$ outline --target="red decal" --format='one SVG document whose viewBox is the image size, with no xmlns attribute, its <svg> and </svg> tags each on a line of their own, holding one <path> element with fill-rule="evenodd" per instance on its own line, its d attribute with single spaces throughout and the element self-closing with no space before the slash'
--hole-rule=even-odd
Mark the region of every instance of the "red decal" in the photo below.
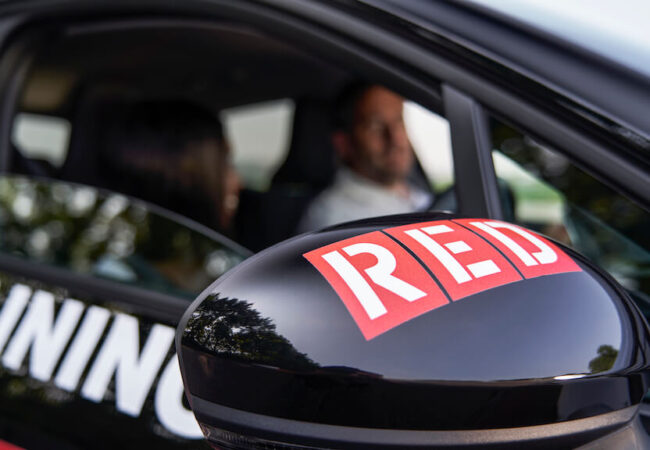
<svg viewBox="0 0 650 450">
<path fill-rule="evenodd" d="M 417 255 L 432 271 L 454 301 L 470 295 L 522 279 L 512 265 L 493 247 L 475 234 L 453 222 L 445 220 L 414 224 L 387 229 L 385 231 L 396 238 Z"/>
<path fill-rule="evenodd" d="M 581 271 L 580 267 L 562 250 L 546 239 L 524 228 L 504 222 L 492 220 L 478 219 L 464 219 L 454 221 L 462 224 L 475 231 L 489 241 L 508 257 L 524 276 L 525 278 L 529 278 L 560 273 Z"/>
<path fill-rule="evenodd" d="M 24 450 L 20 447 L 18 447 L 7 442 L 2 440 L 0 440 L 0 450 Z"/>
<path fill-rule="evenodd" d="M 326 279 L 342 300 L 366 339 L 369 340 L 411 319 L 448 303 L 447 298 L 423 267 L 405 250 L 397 243 L 379 231 L 369 233 L 343 240 L 309 252 L 303 255 Z"/>
</svg>

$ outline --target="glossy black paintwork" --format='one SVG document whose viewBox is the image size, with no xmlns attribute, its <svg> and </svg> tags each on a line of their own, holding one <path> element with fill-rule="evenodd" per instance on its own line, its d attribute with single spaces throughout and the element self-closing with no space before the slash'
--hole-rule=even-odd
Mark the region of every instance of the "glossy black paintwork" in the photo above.
<svg viewBox="0 0 650 450">
<path fill-rule="evenodd" d="M 83 380 L 73 392 L 60 389 L 54 382 L 54 376 L 48 381 L 37 380 L 29 373 L 32 362 L 27 356 L 17 371 L 7 369 L 0 361 L 0 438 L 25 448 L 70 449 L 94 448 L 99 449 L 138 449 L 151 446 L 160 449 L 180 449 L 207 448 L 204 442 L 186 439 L 167 430 L 157 418 L 154 400 L 160 375 L 155 380 L 139 415 L 132 417 L 117 410 L 115 399 L 115 386 L 113 381 L 103 402 L 95 403 L 83 398 L 80 392 Z M 141 340 L 145 340 L 155 322 L 139 308 L 129 307 L 128 301 L 121 301 L 119 305 L 101 296 L 84 294 L 35 280 L 9 275 L 0 271 L 0 312 L 11 288 L 18 283 L 29 287 L 34 291 L 39 289 L 54 293 L 58 310 L 65 299 L 70 298 L 82 300 L 85 306 L 95 305 L 106 309 L 113 313 L 129 314 L 138 317 Z M 161 367 L 164 368 L 174 356 L 174 349 L 172 345 Z M 14 329 L 4 349 L 0 349 L 0 358 L 4 355 L 15 333 Z M 86 378 L 90 369 L 90 363 L 84 372 Z M 175 323 L 166 323 L 171 327 Z"/>
<path fill-rule="evenodd" d="M 220 273 L 240 262 L 249 253 L 219 235 L 143 202 L 86 186 L 14 176 L 0 176 L 0 318 L 11 288 L 17 284 L 54 294 L 56 320 L 66 298 L 81 301 L 86 313 L 90 307 L 98 307 L 110 313 L 113 320 L 116 314 L 125 314 L 137 320 L 140 341 L 133 344 L 141 350 L 155 324 L 173 328 L 191 300 L 214 276 L 213 269 Z M 116 382 L 114 378 L 102 401 L 93 402 L 83 396 L 81 390 L 103 341 L 96 345 L 78 385 L 71 392 L 55 385 L 56 367 L 49 380 L 37 380 L 31 372 L 34 362 L 28 354 L 17 370 L 8 369 L 3 359 L 22 322 L 8 329 L 5 322 L 0 324 L 0 334 L 9 332 L 4 345 L 0 344 L 0 439 L 28 448 L 141 448 L 150 446 L 162 449 L 203 448 L 204 442 L 174 433 L 161 422 L 156 404 L 157 387 L 164 371 L 176 354 L 171 344 L 139 414 L 134 417 L 119 410 L 116 403 Z M 57 362 L 60 367 L 75 335 L 73 334 Z M 41 329 L 51 331 L 54 323 L 43 323 Z M 109 321 L 104 331 L 104 340 L 114 321 Z M 83 316 L 75 330 L 81 327 Z M 187 273 L 194 276 L 183 279 Z"/>
<path fill-rule="evenodd" d="M 450 218 L 442 213 L 373 219 L 336 227 L 287 241 L 255 256 L 213 284 L 187 312 L 178 330 L 183 332 L 179 345 L 186 387 L 190 395 L 231 408 L 286 419 L 359 427 L 434 430 L 480 429 L 528 426 L 594 416 L 640 403 L 646 387 L 639 371 L 647 366 L 647 329 L 641 315 L 615 283 L 578 255 L 565 249 L 579 264 L 583 272 L 557 274 L 527 280 L 484 291 L 412 319 L 367 342 L 334 290 L 302 255 L 308 251 L 353 236 L 401 224 Z M 561 380 L 553 377 L 580 374 L 581 379 Z M 235 304 L 239 313 L 236 317 L 231 313 Z"/>
</svg>

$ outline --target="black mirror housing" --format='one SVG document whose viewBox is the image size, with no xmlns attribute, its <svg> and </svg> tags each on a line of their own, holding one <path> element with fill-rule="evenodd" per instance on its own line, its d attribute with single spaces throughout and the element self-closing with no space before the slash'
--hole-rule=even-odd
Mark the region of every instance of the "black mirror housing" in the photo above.
<svg viewBox="0 0 650 450">
<path fill-rule="evenodd" d="M 210 443 L 225 448 L 425 448 L 469 445 L 486 446 L 558 445 L 572 447 L 603 439 L 633 422 L 647 385 L 645 377 L 650 356 L 647 322 L 622 288 L 608 275 L 575 252 L 533 232 L 505 222 L 483 219 L 466 219 L 440 212 L 386 217 L 355 222 L 296 237 L 253 256 L 211 285 L 188 309 L 179 326 L 176 341 L 187 398 Z"/>
</svg>

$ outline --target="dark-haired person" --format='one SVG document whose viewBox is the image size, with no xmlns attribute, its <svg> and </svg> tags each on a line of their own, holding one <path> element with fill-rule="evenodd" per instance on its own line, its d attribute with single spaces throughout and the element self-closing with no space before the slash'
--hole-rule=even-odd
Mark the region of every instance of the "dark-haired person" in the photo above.
<svg viewBox="0 0 650 450">
<path fill-rule="evenodd" d="M 224 135 L 220 121 L 210 111 L 190 102 L 180 101 L 147 101 L 132 104 L 126 107 L 108 137 L 106 162 L 107 170 L 117 171 L 117 185 L 115 189 L 159 205 L 223 232 L 228 230 L 238 202 L 239 183 L 237 174 L 229 163 L 229 147 Z"/>
<path fill-rule="evenodd" d="M 332 137 L 333 145 L 341 163 L 332 185 L 315 198 L 301 219 L 299 230 L 306 231 L 320 228 L 333 224 L 367 217 L 410 212 L 426 209 L 432 203 L 432 195 L 408 182 L 408 176 L 414 164 L 414 153 L 408 137 L 403 119 L 404 98 L 380 85 L 356 84 L 345 89 L 337 103 L 337 128 Z"/>
</svg>

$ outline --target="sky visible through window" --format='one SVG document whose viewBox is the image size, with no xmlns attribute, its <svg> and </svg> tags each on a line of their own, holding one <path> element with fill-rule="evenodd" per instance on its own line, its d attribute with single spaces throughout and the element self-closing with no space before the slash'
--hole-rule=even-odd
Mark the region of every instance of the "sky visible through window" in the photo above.
<svg viewBox="0 0 650 450">
<path fill-rule="evenodd" d="M 500 12 L 550 32 L 640 72 L 650 75 L 650 33 L 647 28 L 650 18 L 650 0 L 627 0 L 614 2 L 610 0 L 569 0 L 560 2 L 544 0 L 470 0 L 471 2 Z"/>
</svg>

